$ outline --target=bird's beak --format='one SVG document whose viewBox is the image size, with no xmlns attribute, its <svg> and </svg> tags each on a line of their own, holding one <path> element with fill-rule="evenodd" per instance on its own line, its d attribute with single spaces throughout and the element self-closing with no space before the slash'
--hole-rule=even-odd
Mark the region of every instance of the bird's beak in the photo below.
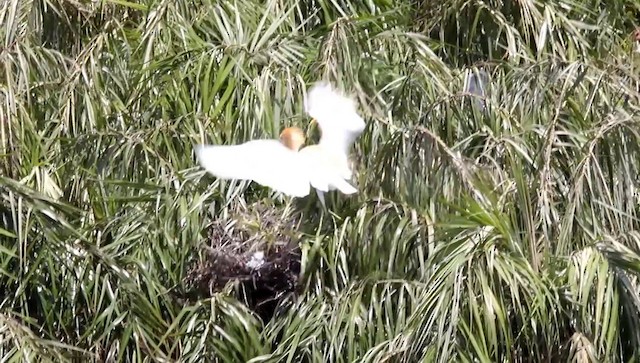
<svg viewBox="0 0 640 363">
<path fill-rule="evenodd" d="M 318 123 L 317 122 L 313 117 L 309 123 L 306 134 L 307 134 L 307 138 L 312 132 L 312 130 L 314 127 L 318 127 Z"/>
</svg>

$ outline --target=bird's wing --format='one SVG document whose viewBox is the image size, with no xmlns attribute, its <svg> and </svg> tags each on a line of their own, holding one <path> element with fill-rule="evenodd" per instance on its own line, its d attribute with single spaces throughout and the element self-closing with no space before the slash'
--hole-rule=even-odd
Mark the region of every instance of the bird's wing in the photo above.
<svg viewBox="0 0 640 363">
<path fill-rule="evenodd" d="M 343 154 L 345 159 L 349 152 L 349 149 L 354 141 L 363 131 L 365 127 L 365 123 L 363 119 L 357 112 L 354 100 L 340 93 L 327 83 L 319 83 L 310 89 L 305 100 L 305 109 L 310 116 L 315 119 L 320 126 L 322 133 L 320 144 L 329 150 L 334 150 Z"/>
<path fill-rule="evenodd" d="M 238 145 L 227 146 L 215 145 L 197 145 L 195 149 L 197 158 L 201 166 L 205 168 L 208 172 L 220 179 L 233 179 L 250 180 L 288 195 L 298 197 L 303 197 L 309 194 L 310 188 L 310 182 L 299 154 L 287 148 L 276 140 L 254 140 Z"/>
</svg>

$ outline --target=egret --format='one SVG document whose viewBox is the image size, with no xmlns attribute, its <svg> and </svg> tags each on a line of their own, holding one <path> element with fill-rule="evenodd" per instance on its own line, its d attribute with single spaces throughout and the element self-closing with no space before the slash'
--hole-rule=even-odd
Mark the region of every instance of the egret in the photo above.
<svg viewBox="0 0 640 363">
<path fill-rule="evenodd" d="M 321 137 L 318 144 L 302 147 L 306 141 L 303 131 L 297 127 L 288 127 L 281 132 L 279 140 L 267 139 L 252 140 L 238 145 L 197 145 L 195 149 L 197 158 L 200 164 L 207 172 L 220 179 L 250 180 L 293 197 L 306 197 L 313 186 L 324 206 L 324 191 L 337 190 L 347 195 L 356 193 L 357 189 L 349 183 L 353 173 L 349 161 L 349 149 L 359 135 L 363 132 L 365 125 L 363 118 L 357 113 L 355 101 L 339 92 L 327 83 L 321 83 L 310 89 L 304 103 L 306 112 L 321 128 Z"/>
</svg>

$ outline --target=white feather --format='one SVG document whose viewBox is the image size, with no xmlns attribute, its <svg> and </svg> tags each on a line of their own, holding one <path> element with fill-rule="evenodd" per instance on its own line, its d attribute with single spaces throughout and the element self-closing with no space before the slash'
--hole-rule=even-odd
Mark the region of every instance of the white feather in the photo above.
<svg viewBox="0 0 640 363">
<path fill-rule="evenodd" d="M 342 157 L 346 160 L 348 156 L 350 147 L 358 136 L 362 133 L 365 127 L 365 122 L 357 112 L 355 103 L 353 99 L 346 96 L 333 89 L 331 85 L 327 83 L 319 83 L 310 89 L 305 100 L 305 108 L 307 113 L 317 121 L 322 131 L 321 139 L 319 144 L 329 150 L 339 151 Z"/>
<path fill-rule="evenodd" d="M 289 195 L 302 198 L 310 193 L 310 184 L 306 164 L 302 159 L 300 154 L 287 148 L 276 140 L 254 140 L 238 145 L 227 146 L 209 145 L 197 145 L 195 151 L 200 164 L 211 174 L 221 179 L 230 179 L 251 180 L 260 184 Z"/>
<path fill-rule="evenodd" d="M 338 189 L 345 194 L 352 194 L 358 191 L 345 180 L 350 178 L 350 170 L 347 163 L 339 154 L 325 149 L 323 145 L 314 145 L 302 149 L 299 153 L 303 157 L 305 164 L 312 166 L 307 171 L 310 182 L 313 187 L 321 191 L 326 192 L 330 190 Z"/>
</svg>

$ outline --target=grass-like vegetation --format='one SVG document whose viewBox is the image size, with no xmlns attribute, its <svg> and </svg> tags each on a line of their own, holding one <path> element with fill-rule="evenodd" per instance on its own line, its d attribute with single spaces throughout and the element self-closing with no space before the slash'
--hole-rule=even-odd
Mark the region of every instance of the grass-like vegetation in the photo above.
<svg viewBox="0 0 640 363">
<path fill-rule="evenodd" d="M 639 226 L 640 110 L 636 44 L 631 36 L 640 6 L 636 0 L 482 0 L 424 1 L 287 0 L 181 1 L 161 0 L 5 0 L 0 3 L 0 361 L 375 362 L 557 362 L 625 362 L 640 359 L 640 233 Z M 286 126 L 297 125 L 307 130 L 312 143 L 319 138 L 303 109 L 303 93 L 318 80 L 326 80 L 354 95 L 368 126 L 353 147 L 358 195 L 327 194 L 327 212 L 314 195 L 294 200 L 250 182 L 217 180 L 197 166 L 192 147 L 199 143 L 229 144 L 276 136 Z M 236 266 L 258 247 L 291 263 L 268 281 L 273 305 L 268 313 L 257 308 L 255 278 Z M 467 88 L 477 78 L 485 80 L 483 93 Z"/>
</svg>

